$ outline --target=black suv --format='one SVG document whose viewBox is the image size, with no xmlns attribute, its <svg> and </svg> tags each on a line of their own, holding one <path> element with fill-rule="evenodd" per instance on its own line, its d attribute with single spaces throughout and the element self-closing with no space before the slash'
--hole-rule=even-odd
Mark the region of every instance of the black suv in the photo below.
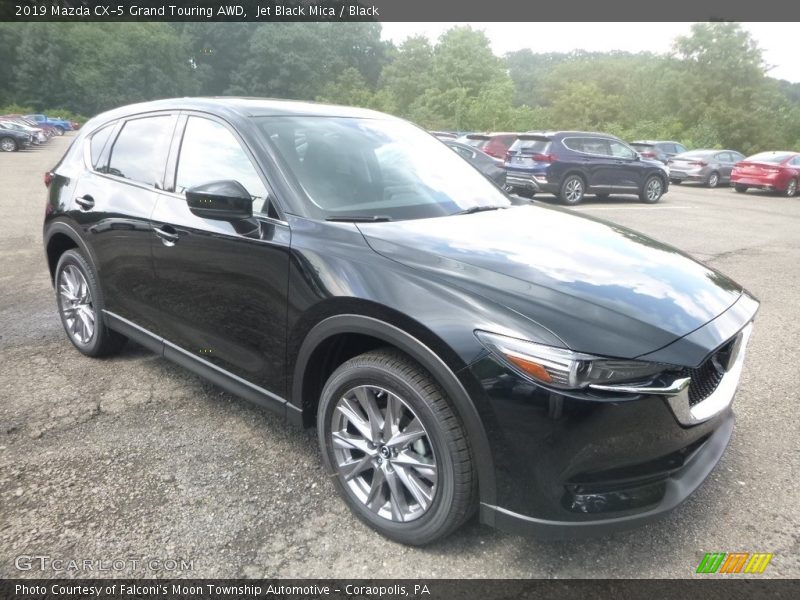
<svg viewBox="0 0 800 600">
<path fill-rule="evenodd" d="M 166 100 L 120 108 L 93 118 L 80 131 L 63 159 L 44 180 L 50 184 L 43 239 L 62 324 L 73 346 L 88 356 L 111 355 L 130 339 L 298 425 L 317 428 L 322 457 L 333 484 L 358 518 L 388 537 L 408 544 L 424 544 L 448 534 L 479 509 L 482 522 L 506 529 L 558 535 L 600 532 L 645 522 L 675 507 L 696 489 L 719 461 L 733 430 L 732 402 L 758 302 L 734 282 L 674 249 L 619 226 L 510 197 L 446 146 L 410 123 L 373 111 L 286 101 L 222 98 Z"/>
<path fill-rule="evenodd" d="M 563 131 L 565 132 L 533 132 L 520 135 L 510 148 L 506 156 L 507 183 L 517 194 L 531 197 L 538 192 L 548 192 L 556 195 L 562 203 L 569 205 L 579 204 L 586 193 L 592 193 L 601 198 L 606 198 L 611 194 L 637 194 L 643 203 L 656 203 L 668 189 L 669 181 L 667 170 L 659 163 L 643 159 L 638 153 L 618 138 L 600 133 Z"/>
</svg>

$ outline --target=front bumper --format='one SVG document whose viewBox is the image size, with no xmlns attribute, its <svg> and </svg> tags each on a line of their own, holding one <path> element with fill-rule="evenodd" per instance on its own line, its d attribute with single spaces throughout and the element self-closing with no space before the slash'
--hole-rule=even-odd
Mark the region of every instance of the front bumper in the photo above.
<svg viewBox="0 0 800 600">
<path fill-rule="evenodd" d="M 484 416 L 495 465 L 496 495 L 494 502 L 481 503 L 481 518 L 484 523 L 514 532 L 525 530 L 554 539 L 605 533 L 642 524 L 668 513 L 692 494 L 718 463 L 730 439 L 734 421 L 731 407 L 742 370 L 747 342 L 758 303 L 747 294 L 711 323 L 660 351 L 661 361 L 679 365 L 678 357 L 700 368 L 718 357 L 718 350 L 728 357 L 727 370 L 711 389 L 697 370 L 697 388 L 684 388 L 674 395 L 660 395 L 631 387 L 575 392 L 546 389 L 509 370 L 500 359 L 489 353 L 468 367 L 473 391 L 491 414 Z"/>
<path fill-rule="evenodd" d="M 630 512 L 599 520 L 581 521 L 544 519 L 517 513 L 502 507 L 480 504 L 481 522 L 507 532 L 533 534 L 542 539 L 573 539 L 588 536 L 608 534 L 640 526 L 663 517 L 687 499 L 705 480 L 720 460 L 731 438 L 734 427 L 734 414 L 729 410 L 720 421 L 717 428 L 686 460 L 682 468 L 673 473 L 663 481 L 663 492 L 659 491 L 659 500 L 643 511 Z M 653 494 L 645 484 L 638 488 L 643 498 Z M 621 492 L 617 497 L 631 492 Z M 655 485 L 649 487 L 655 491 Z"/>
</svg>

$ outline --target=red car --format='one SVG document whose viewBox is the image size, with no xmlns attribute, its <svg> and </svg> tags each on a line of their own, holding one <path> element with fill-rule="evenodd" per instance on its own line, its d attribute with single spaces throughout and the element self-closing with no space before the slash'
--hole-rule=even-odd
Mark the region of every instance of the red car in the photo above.
<svg viewBox="0 0 800 600">
<path fill-rule="evenodd" d="M 796 196 L 800 179 L 800 153 L 788 151 L 772 151 L 759 153 L 749 157 L 735 165 L 731 174 L 731 181 L 736 191 L 741 193 L 745 192 L 750 188 L 779 192 L 788 197 Z"/>
<path fill-rule="evenodd" d="M 468 134 L 457 140 L 458 141 L 477 148 L 483 152 L 501 160 L 505 158 L 506 153 L 510 147 L 518 137 L 520 133 L 508 132 L 494 132 L 490 133 L 478 133 Z"/>
</svg>

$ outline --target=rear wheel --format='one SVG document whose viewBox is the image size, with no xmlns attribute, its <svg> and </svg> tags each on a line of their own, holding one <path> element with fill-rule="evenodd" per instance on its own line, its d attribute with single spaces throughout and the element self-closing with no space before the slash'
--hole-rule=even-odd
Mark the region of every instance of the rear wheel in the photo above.
<svg viewBox="0 0 800 600">
<path fill-rule="evenodd" d="M 342 364 L 331 376 L 323 389 L 317 419 L 319 440 L 326 468 L 332 473 L 337 490 L 357 517 L 384 536 L 406 544 L 423 545 L 449 534 L 472 514 L 477 504 L 477 479 L 466 433 L 443 390 L 422 367 L 404 355 L 391 349 L 381 349 L 358 356 Z"/>
<path fill-rule="evenodd" d="M 106 327 L 102 318 L 102 297 L 93 268 L 78 250 L 68 250 L 59 258 L 54 277 L 59 312 L 64 329 L 73 345 L 85 355 L 95 357 L 105 356 L 115 353 L 124 345 L 126 338 Z"/>
<path fill-rule="evenodd" d="M 791 179 L 787 185 L 787 188 L 783 194 L 787 197 L 794 197 L 797 193 L 798 187 L 798 183 L 797 179 Z"/>
<path fill-rule="evenodd" d="M 583 179 L 578 175 L 568 175 L 562 183 L 559 194 L 559 198 L 562 203 L 569 205 L 575 205 L 581 202 L 585 193 L 585 185 Z"/>
<path fill-rule="evenodd" d="M 716 188 L 719 183 L 719 174 L 716 172 L 712 172 L 709 176 L 706 182 L 707 187 L 712 188 Z"/>
<path fill-rule="evenodd" d="M 641 201 L 647 203 L 657 203 L 663 194 L 664 190 L 664 184 L 662 179 L 656 175 L 651 175 L 645 182 L 640 192 L 639 196 Z"/>
<path fill-rule="evenodd" d="M 10 137 L 4 137 L 0 139 L 0 150 L 6 152 L 11 152 L 15 151 L 19 148 L 15 139 Z"/>
<path fill-rule="evenodd" d="M 735 191 L 740 193 L 744 193 L 748 190 L 748 186 L 737 184 L 735 184 L 734 187 Z"/>
</svg>

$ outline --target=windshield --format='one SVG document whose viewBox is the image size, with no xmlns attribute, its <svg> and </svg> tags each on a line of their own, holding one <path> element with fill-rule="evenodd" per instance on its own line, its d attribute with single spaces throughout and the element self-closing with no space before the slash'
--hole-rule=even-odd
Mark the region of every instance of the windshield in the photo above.
<svg viewBox="0 0 800 600">
<path fill-rule="evenodd" d="M 347 218 L 386 218 L 394 220 L 429 218 L 449 215 L 479 206 L 507 207 L 511 203 L 504 193 L 478 171 L 444 144 L 427 133 L 408 123 L 396 120 L 306 116 L 255 117 L 260 130 L 270 141 L 307 196 L 309 209 L 313 216 L 324 219 Z"/>
<path fill-rule="evenodd" d="M 789 153 L 773 152 L 764 152 L 749 157 L 745 160 L 755 162 L 780 163 L 794 155 Z"/>
</svg>

